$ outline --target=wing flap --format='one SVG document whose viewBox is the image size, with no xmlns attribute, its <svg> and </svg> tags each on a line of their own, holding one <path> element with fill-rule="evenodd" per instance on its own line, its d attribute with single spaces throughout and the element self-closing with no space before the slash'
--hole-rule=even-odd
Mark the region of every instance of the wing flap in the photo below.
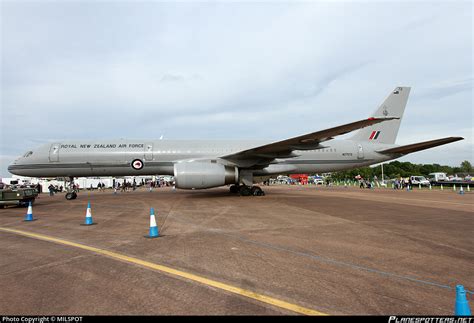
<svg viewBox="0 0 474 323">
<path fill-rule="evenodd" d="M 397 147 L 383 150 L 376 152 L 384 154 L 408 154 L 414 152 L 419 151 L 438 146 L 457 141 L 465 139 L 462 137 L 449 137 L 428 141 L 407 145 Z"/>
</svg>

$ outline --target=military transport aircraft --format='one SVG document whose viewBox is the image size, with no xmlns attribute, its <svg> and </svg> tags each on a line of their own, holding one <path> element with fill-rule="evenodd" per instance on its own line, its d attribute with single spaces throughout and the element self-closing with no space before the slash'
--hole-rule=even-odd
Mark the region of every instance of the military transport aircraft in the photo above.
<svg viewBox="0 0 474 323">
<path fill-rule="evenodd" d="M 281 174 L 330 172 L 370 165 L 397 158 L 410 153 L 453 142 L 464 139 L 460 137 L 450 137 L 401 146 L 394 144 L 410 91 L 410 87 L 397 87 L 389 95 L 372 116 L 366 119 L 272 143 L 260 141 L 194 140 L 148 140 L 66 141 L 45 144 L 34 150 L 29 151 L 10 165 L 7 169 L 13 174 L 36 177 L 68 177 L 72 181 L 74 177 L 103 176 L 125 176 L 161 174 L 174 176 L 177 188 L 186 189 L 202 189 L 230 185 L 230 191 L 244 196 L 253 195 L 265 195 L 261 188 L 252 184 L 266 177 Z M 350 139 L 335 141 L 334 137 L 345 134 L 354 130 L 358 130 Z M 75 198 L 76 194 L 69 192 L 67 198 Z"/>
</svg>

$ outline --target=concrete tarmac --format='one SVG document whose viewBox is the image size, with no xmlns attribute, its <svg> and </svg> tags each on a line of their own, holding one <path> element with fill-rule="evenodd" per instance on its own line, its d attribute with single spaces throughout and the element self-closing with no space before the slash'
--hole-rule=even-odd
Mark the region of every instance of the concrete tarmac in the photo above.
<svg viewBox="0 0 474 323">
<path fill-rule="evenodd" d="M 27 208 L 11 207 L 0 211 L 0 313 L 37 315 L 46 314 L 208 314 L 299 315 L 299 307 L 326 314 L 358 314 L 453 315 L 456 284 L 462 284 L 469 291 L 474 291 L 474 191 L 461 195 L 452 191 L 404 190 L 277 185 L 264 188 L 267 195 L 263 197 L 243 197 L 229 194 L 227 187 L 200 191 L 187 191 L 162 188 L 150 192 L 145 189 L 124 193 L 82 191 L 77 200 L 67 201 L 61 193 L 53 197 L 43 194 L 33 205 L 33 214 L 37 221 L 23 222 Z M 235 292 L 145 266 L 136 261 L 122 260 L 109 256 L 106 251 L 158 265 L 235 288 Z M 143 238 L 148 233 L 150 207 L 154 207 L 161 238 L 153 239 Z M 4 230 L 11 229 L 77 243 L 83 248 Z M 89 199 L 95 225 L 82 227 Z M 275 301 L 266 301 L 265 297 L 291 304 L 285 308 Z M 84 247 L 94 247 L 102 251 L 94 252 Z"/>
</svg>

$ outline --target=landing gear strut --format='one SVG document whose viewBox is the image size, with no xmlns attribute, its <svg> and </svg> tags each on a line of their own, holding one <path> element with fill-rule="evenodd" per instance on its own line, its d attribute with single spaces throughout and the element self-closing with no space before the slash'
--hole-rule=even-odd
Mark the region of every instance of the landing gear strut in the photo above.
<svg viewBox="0 0 474 323">
<path fill-rule="evenodd" d="M 239 193 L 241 197 L 242 196 L 264 196 L 265 194 L 263 190 L 258 186 L 254 186 L 250 187 L 246 185 L 232 185 L 230 188 L 230 193 Z"/>
<path fill-rule="evenodd" d="M 65 197 L 68 200 L 72 200 L 77 198 L 77 193 L 78 191 L 75 185 L 74 184 L 74 179 L 73 177 L 69 177 L 69 183 Z"/>
</svg>

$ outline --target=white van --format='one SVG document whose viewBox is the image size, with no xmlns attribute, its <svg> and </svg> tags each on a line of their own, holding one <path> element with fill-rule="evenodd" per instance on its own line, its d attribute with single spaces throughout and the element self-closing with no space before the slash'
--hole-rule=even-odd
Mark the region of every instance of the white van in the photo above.
<svg viewBox="0 0 474 323">
<path fill-rule="evenodd" d="M 439 181 L 447 181 L 448 179 L 447 174 L 442 172 L 434 172 L 436 173 L 431 173 L 428 175 L 432 176 L 432 181 L 438 182 Z"/>
<path fill-rule="evenodd" d="M 425 178 L 424 176 L 410 176 L 410 178 L 412 185 L 418 185 L 420 184 L 424 186 L 428 186 L 430 185 L 430 181 Z"/>
</svg>

